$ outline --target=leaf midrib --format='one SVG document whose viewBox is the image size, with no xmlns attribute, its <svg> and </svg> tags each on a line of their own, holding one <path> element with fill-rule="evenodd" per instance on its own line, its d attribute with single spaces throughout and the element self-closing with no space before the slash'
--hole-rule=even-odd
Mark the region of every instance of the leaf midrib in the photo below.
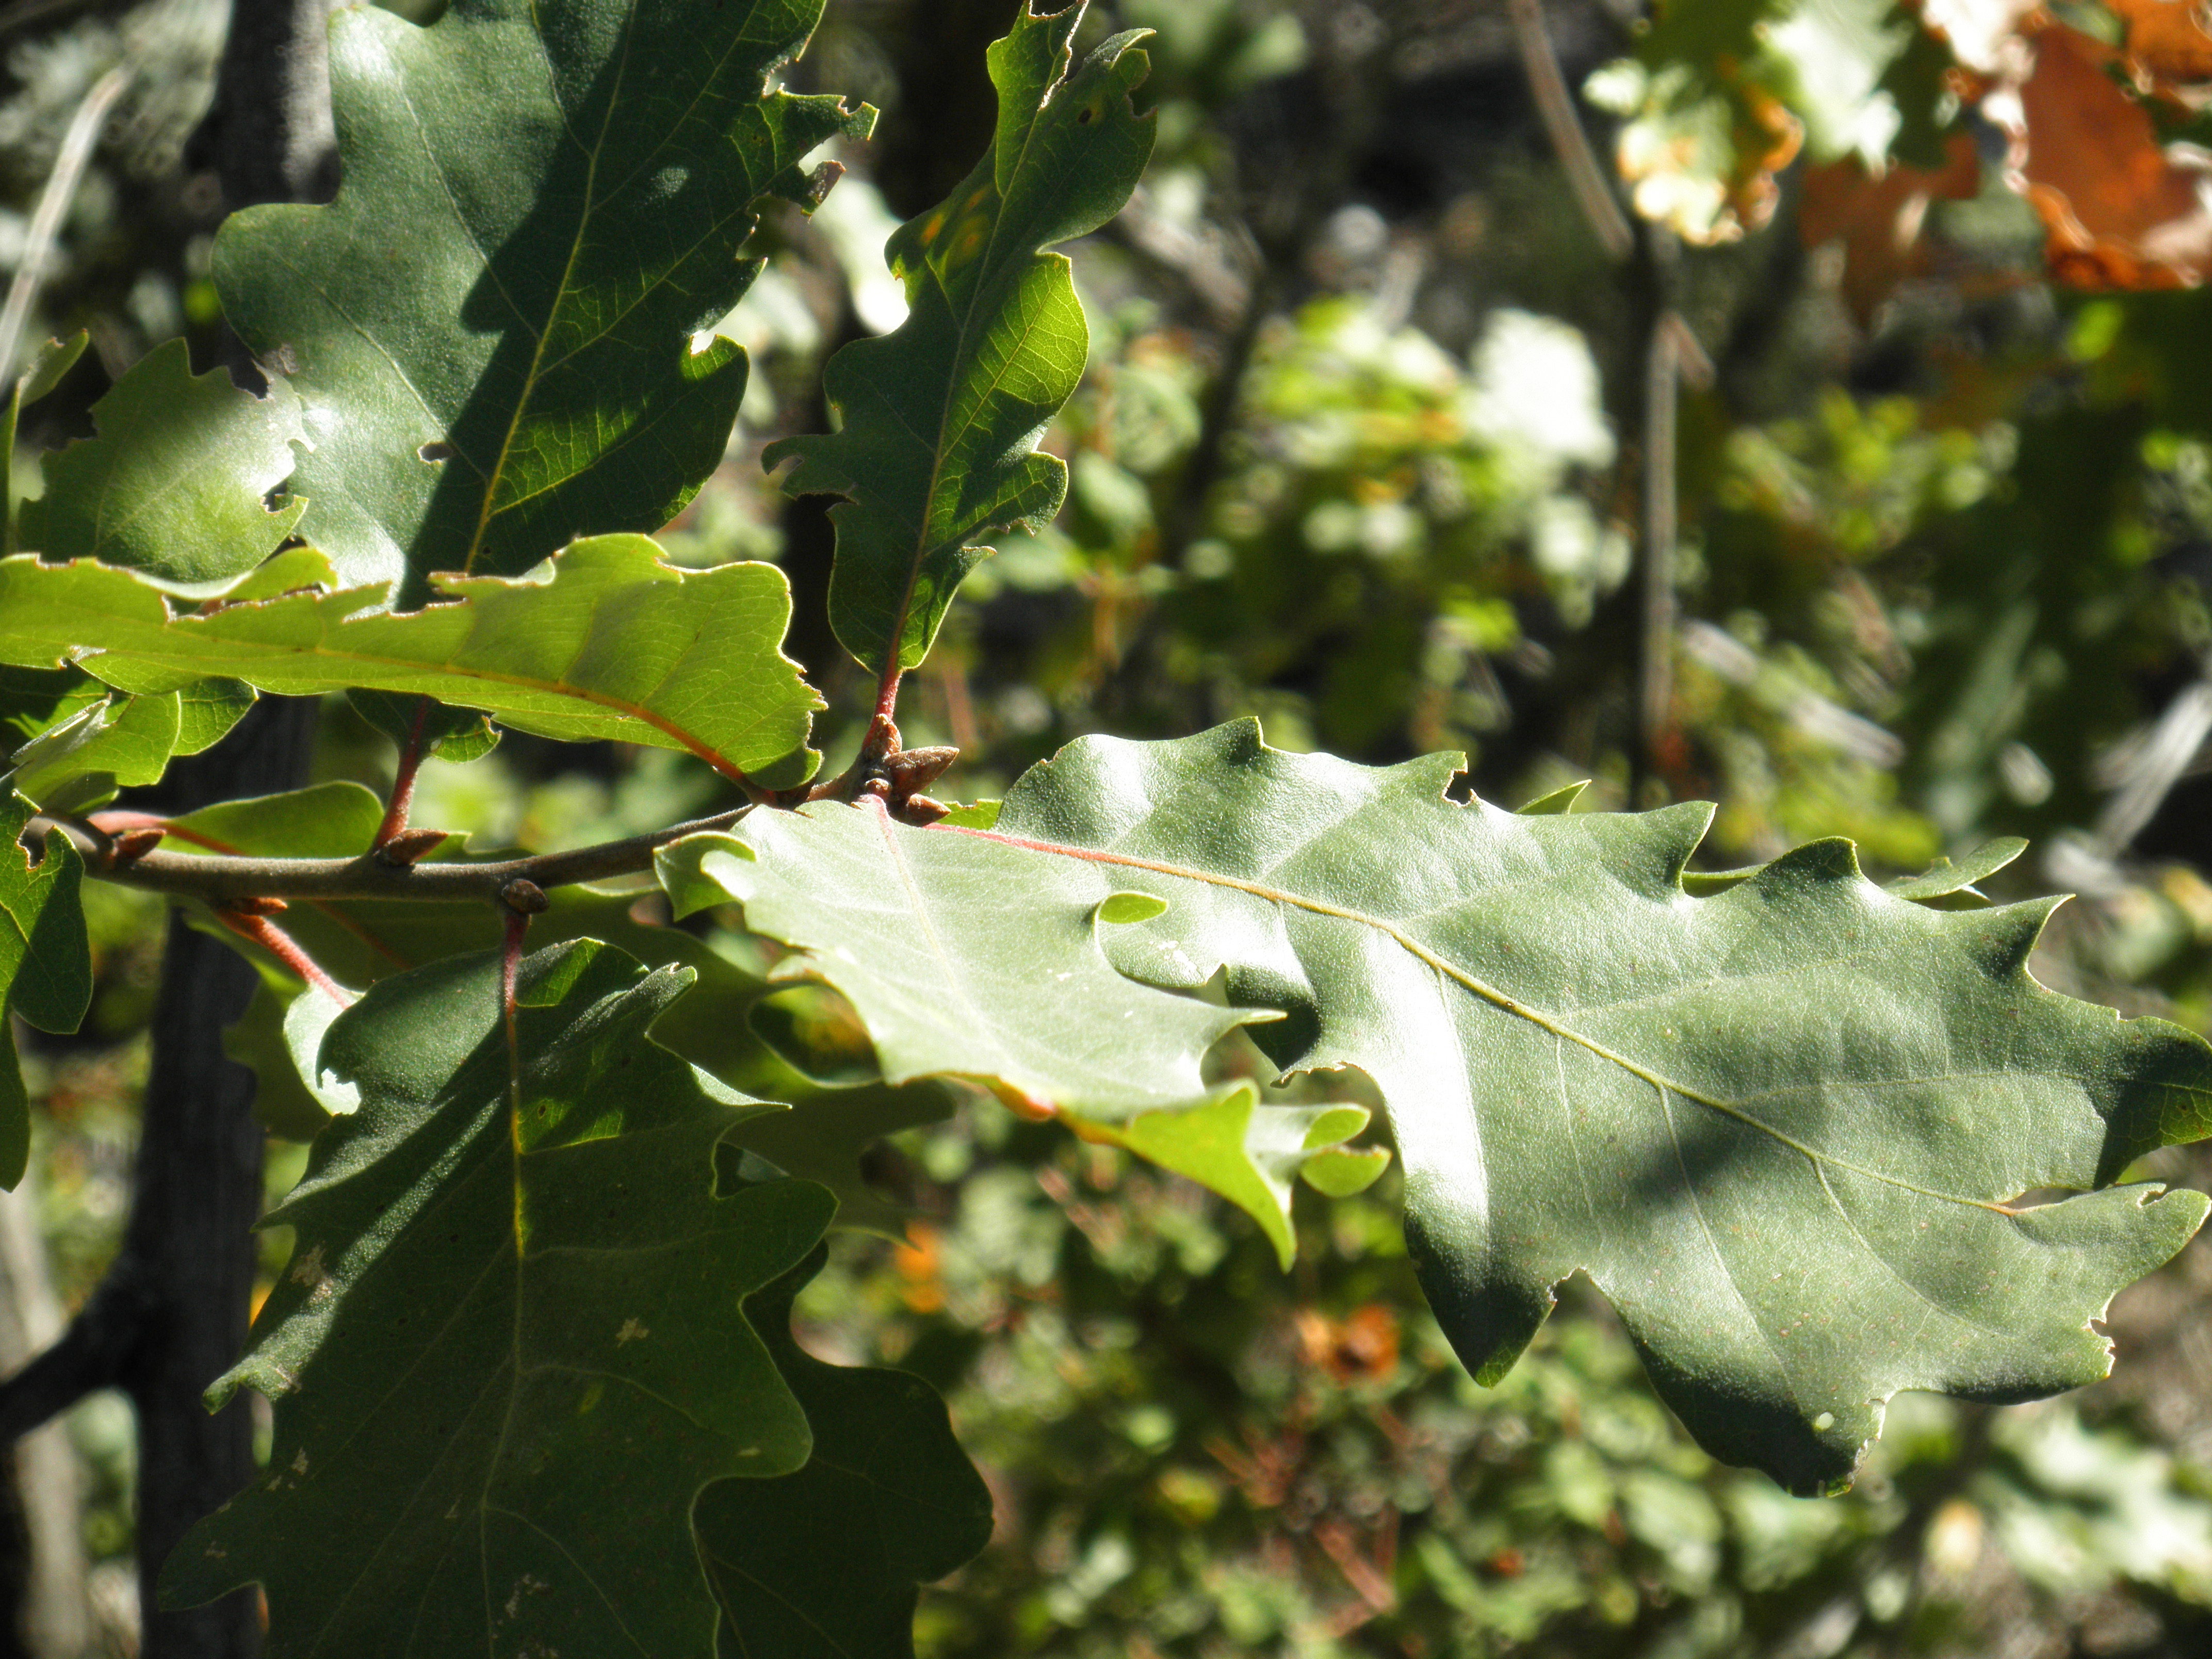
<svg viewBox="0 0 2212 1659">
<path fill-rule="evenodd" d="M 886 635 L 884 672 L 900 672 L 903 636 L 923 562 L 933 549 L 930 533 L 932 514 L 947 455 L 955 440 L 947 429 L 954 413 L 962 378 L 960 371 L 969 361 L 971 329 L 987 296 L 995 294 L 1000 285 L 992 267 L 1005 227 L 1004 210 L 1011 191 L 999 187 L 995 166 L 997 143 L 995 135 L 989 159 L 993 163 L 990 187 L 998 202 L 990 234 L 977 259 L 978 280 L 969 305 L 961 317 L 953 354 L 955 373 L 947 378 L 915 540 L 897 607 Z M 1008 179 L 1019 178 L 1054 92 L 1067 80 L 1064 71 L 1048 84 L 1028 124 Z M 925 253 L 921 269 L 945 290 Z M 1003 366 L 989 382 L 993 390 L 1003 380 L 1007 368 Z M 1024 323 L 1021 336 L 1024 342 L 1034 325 Z M 1043 258 L 1041 250 L 1026 257 Z"/>
<path fill-rule="evenodd" d="M 1384 934 L 1414 957 L 1484 1001 L 1562 1040 L 1571 1042 L 1651 1086 L 1662 1097 L 1672 1093 L 1765 1134 L 1808 1160 L 1817 1170 L 1826 1165 L 1846 1170 L 1875 1182 L 1933 1200 L 2010 1216 L 2014 1213 L 2000 1204 L 1930 1188 L 1814 1148 L 1739 1106 L 1677 1081 L 1576 1030 L 1561 1018 L 1534 1007 L 1466 971 L 1384 918 L 1262 884 L 1153 860 L 1071 846 L 945 823 L 936 829 L 1044 854 L 1137 869 L 1202 884 L 1243 892 L 1265 901 L 1364 927 Z"/>
</svg>

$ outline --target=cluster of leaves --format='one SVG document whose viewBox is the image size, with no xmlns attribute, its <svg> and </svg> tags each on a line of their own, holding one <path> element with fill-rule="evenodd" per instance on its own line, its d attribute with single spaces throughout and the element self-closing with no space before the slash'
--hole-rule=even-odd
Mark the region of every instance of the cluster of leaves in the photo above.
<svg viewBox="0 0 2212 1659">
<path fill-rule="evenodd" d="M 830 1220 L 884 1222 L 857 1174 L 866 1141 L 943 1112 L 948 1081 L 1194 1178 L 1237 1205 L 1287 1264 L 1293 1182 L 1349 1198 L 1382 1168 L 1359 1105 L 1273 1098 L 1205 1057 L 1239 1031 L 1282 1073 L 1355 1069 L 1374 1082 L 1402 1161 L 1409 1262 L 1467 1373 L 1424 1367 L 1440 1395 L 1506 1382 L 1577 1272 L 1613 1305 L 1662 1398 L 1709 1454 L 1813 1493 L 1847 1482 L 1899 1389 L 2021 1401 L 2101 1376 L 2110 1355 L 2089 1321 L 2194 1232 L 2205 1202 L 2129 1179 L 2145 1154 L 2203 1134 L 2212 1067 L 2194 1036 L 2047 993 L 2024 969 L 2048 906 L 1974 907 L 1990 861 L 1885 891 L 1832 840 L 1717 876 L 1691 872 L 1708 812 L 1570 813 L 1571 790 L 1515 815 L 1469 799 L 1457 755 L 1373 767 L 1268 749 L 1249 721 L 1167 742 L 1079 741 L 989 803 L 951 811 L 912 796 L 885 719 L 844 778 L 813 788 L 812 691 L 782 653 L 789 592 L 766 564 L 682 571 L 649 539 L 719 463 L 745 390 L 744 355 L 690 337 L 741 297 L 757 202 L 818 203 L 832 179 L 805 159 L 868 113 L 767 88 L 819 9 L 769 0 L 705 16 L 465 0 L 427 30 L 374 11 L 341 16 L 336 82 L 348 182 L 336 204 L 239 215 L 217 242 L 214 270 L 232 321 L 279 373 L 257 400 L 155 353 L 108 393 L 95 437 L 62 453 L 0 571 L 0 631 L 22 805 L 71 819 L 221 735 L 258 693 L 359 692 L 363 713 L 461 757 L 484 750 L 484 720 L 556 739 L 615 738 L 693 756 L 753 803 L 732 830 L 663 848 L 656 874 L 672 908 L 743 930 L 759 974 L 607 894 L 556 897 L 522 960 L 487 951 L 493 921 L 418 902 L 328 898 L 286 927 L 349 998 L 275 986 L 250 1024 L 271 1115 L 315 1138 L 306 1176 L 278 1215 L 297 1242 L 228 1389 L 251 1384 L 279 1401 L 267 1476 L 187 1541 L 169 1571 L 180 1598 L 264 1583 L 280 1651 L 635 1645 L 648 1652 L 902 1650 L 915 1589 L 981 1547 L 991 1505 L 918 1383 L 809 1358 L 787 1322 Z M 1522 376 L 1595 379 L 1559 325 L 1500 316 L 1471 368 L 1346 303 L 1317 305 L 1261 347 L 1260 441 L 1176 556 L 1188 682 L 1271 676 L 1255 647 L 1301 655 L 1356 621 L 1376 647 L 1309 706 L 1350 747 L 1484 728 L 1480 703 L 1438 697 L 1522 641 L 1502 592 L 1521 584 L 1574 626 L 1618 570 L 1570 468 L 1609 459 L 1591 401 L 1534 433 L 1510 404 Z M 772 447 L 790 489 L 841 495 L 829 619 L 890 702 L 997 529 L 1043 532 L 1072 474 L 1034 441 L 1082 374 L 1086 322 L 1059 243 L 1103 224 L 1138 181 L 1152 134 L 1128 100 L 1146 61 L 1128 34 L 1073 60 L 1074 11 L 1021 17 L 990 54 L 999 125 L 973 174 L 890 243 L 908 320 L 834 358 L 824 380 L 837 430 Z M 74 1024 L 87 997 L 76 841 L 0 848 L 10 1005 L 38 1025 Z M 160 872 L 200 854 L 295 860 L 364 853 L 385 816 L 374 797 L 337 786 L 161 823 Z M 1109 387 L 1078 422 L 1072 530 L 1133 579 L 1158 551 L 1154 484 L 1182 450 L 1120 435 Z M 1710 1468 L 1686 1449 L 1618 1502 L 1688 1594 L 1717 1534 Z M 1408 1555 L 1443 1606 L 1486 1617 L 1482 1568 L 1518 1583 L 1531 1631 L 1559 1575 L 1503 1570 L 1475 1505 Z M 1853 558 L 1887 550 L 1924 505 L 1883 501 L 1824 524 Z M 1975 450 L 1932 459 L 1930 495 L 1960 511 Z M 1602 1537 L 1616 1503 L 1605 1477 L 1566 1516 Z M 1177 422 L 1174 365 L 1130 399 Z M 1323 1552 L 1371 1563 L 1357 1533 L 1314 1524 Z M 1218 1615 L 1238 1640 L 1280 1629 L 1265 1610 Z M 833 1066 L 805 1039 L 824 1027 L 860 1033 Z M 1790 436 L 1739 472 L 1786 474 Z M 1715 663 L 1755 655 L 1716 629 Z"/>
</svg>

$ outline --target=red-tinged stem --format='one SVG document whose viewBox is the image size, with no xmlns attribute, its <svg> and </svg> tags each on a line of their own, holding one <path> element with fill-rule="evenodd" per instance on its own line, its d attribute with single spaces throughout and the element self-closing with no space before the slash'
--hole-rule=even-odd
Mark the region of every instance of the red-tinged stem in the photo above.
<svg viewBox="0 0 2212 1659">
<path fill-rule="evenodd" d="M 225 907 L 217 907 L 214 914 L 228 929 L 267 951 L 295 975 L 343 1007 L 350 1006 L 355 995 L 337 983 L 307 952 L 266 915 L 251 914 Z"/>
<path fill-rule="evenodd" d="M 890 733 L 891 746 L 896 747 L 896 726 L 894 718 L 902 672 L 894 655 L 880 677 L 870 731 L 863 746 L 861 761 L 876 758 L 869 746 L 878 741 L 879 734 Z"/>
<path fill-rule="evenodd" d="M 222 854 L 234 854 L 237 849 L 232 845 L 158 815 L 125 811 L 106 811 L 90 814 L 85 821 L 108 836 L 116 836 L 136 829 L 159 829 L 166 836 Z"/>
<path fill-rule="evenodd" d="M 384 817 L 372 842 L 370 851 L 375 852 L 407 828 L 416 776 L 423 755 L 423 733 L 431 700 L 426 696 L 418 699 L 408 740 L 403 744 Z"/>
<path fill-rule="evenodd" d="M 642 836 L 573 850 L 484 863 L 436 860 L 394 866 L 368 854 L 354 859 L 295 859 L 151 853 L 121 866 L 115 860 L 115 838 L 91 823 L 72 818 L 34 816 L 22 834 L 26 848 L 40 848 L 48 829 L 63 830 L 85 860 L 88 874 L 121 884 L 191 896 L 216 907 L 246 898 L 275 897 L 316 902 L 356 899 L 395 899 L 482 902 L 497 900 L 517 878 L 526 878 L 541 890 L 651 870 L 656 851 L 686 836 L 729 830 L 753 809 L 748 805 Z"/>
</svg>

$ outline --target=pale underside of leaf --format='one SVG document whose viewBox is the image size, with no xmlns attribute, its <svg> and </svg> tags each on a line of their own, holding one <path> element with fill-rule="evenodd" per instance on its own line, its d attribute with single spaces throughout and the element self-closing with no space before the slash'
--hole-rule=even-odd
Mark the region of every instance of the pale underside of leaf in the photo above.
<svg viewBox="0 0 2212 1659">
<path fill-rule="evenodd" d="M 775 972 L 781 980 L 823 979 L 850 999 L 868 1029 L 885 1080 L 896 1084 L 945 1077 L 976 1084 L 1024 1115 L 1058 1117 L 1086 1138 L 1119 1144 L 1219 1191 L 1255 1216 L 1286 1265 L 1293 1247 L 1289 1219 L 1290 1181 L 1304 1164 L 1358 1132 L 1367 1119 L 1363 1108 L 1264 1105 L 1250 1083 L 1208 1084 L 1200 1066 L 1206 1050 L 1229 1030 L 1267 1013 L 1218 1007 L 1141 985 L 1113 970 L 1093 941 L 1104 921 L 1092 875 L 1079 867 L 1046 875 L 1021 854 L 897 826 L 878 807 L 823 805 L 793 812 L 755 813 L 732 836 L 696 836 L 663 851 L 659 872 L 679 915 L 736 897 L 750 930 L 797 948 Z M 1041 878 L 1058 899 L 1048 916 L 1036 908 Z"/>
<path fill-rule="evenodd" d="M 1016 786 L 994 831 L 896 829 L 932 903 L 968 902 L 961 882 L 996 889 L 1000 949 L 1014 961 L 1039 928 L 1064 929 L 1116 890 L 1165 898 L 1166 914 L 1097 934 L 1107 957 L 1139 981 L 1189 991 L 1225 968 L 1231 1003 L 1283 1012 L 1251 1035 L 1285 1070 L 1358 1066 L 1382 1088 L 1408 1171 L 1409 1232 L 1430 1297 L 1469 1368 L 1494 1381 L 1534 1333 L 1561 1278 L 1586 1270 L 1619 1307 L 1669 1401 L 1711 1449 L 1808 1491 L 1845 1479 L 1891 1392 L 1927 1387 L 1992 1400 L 2044 1395 L 2101 1376 L 2109 1355 L 2089 1323 L 2113 1291 L 2179 1249 L 2204 1214 L 2199 1195 L 2104 1187 L 2143 1151 L 2204 1133 L 2212 1075 L 2198 1041 L 2157 1020 L 2124 1021 L 2035 986 L 2022 964 L 2048 905 L 1946 914 L 1888 896 L 1863 879 L 1843 842 L 1804 848 L 1711 899 L 1692 898 L 1680 883 L 1708 812 L 1519 817 L 1446 799 L 1455 757 L 1380 770 L 1265 750 L 1249 723 L 1170 744 L 1082 740 Z M 842 963 L 828 968 L 884 1043 L 881 1019 Z M 2080 1191 L 2067 1201 L 2021 1210 L 2008 1200 L 2039 1187 Z M 763 867 L 798 849 L 757 842 Z M 970 866 L 931 842 L 969 843 Z"/>
</svg>

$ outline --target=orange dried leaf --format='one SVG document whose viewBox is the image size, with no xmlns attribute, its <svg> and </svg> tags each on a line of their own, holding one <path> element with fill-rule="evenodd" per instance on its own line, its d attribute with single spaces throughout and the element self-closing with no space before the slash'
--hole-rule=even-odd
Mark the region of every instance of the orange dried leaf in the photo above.
<svg viewBox="0 0 2212 1659">
<path fill-rule="evenodd" d="M 1387 1306 L 1370 1303 L 1356 1309 L 1344 1321 L 1334 1321 L 1310 1308 L 1299 1310 L 1295 1318 L 1302 1358 L 1308 1365 L 1327 1370 L 1338 1383 L 1385 1380 L 1395 1371 L 1399 1350 L 1399 1331 L 1395 1316 Z"/>
<path fill-rule="evenodd" d="M 2212 99 L 2212 11 L 2200 0 L 2106 0 L 2109 9 L 2122 19 L 2126 29 L 2123 50 L 2140 86 L 2197 107 Z"/>
<path fill-rule="evenodd" d="M 1899 283 L 1927 270 L 1930 253 L 1922 234 L 1929 207 L 1936 199 L 1970 199 L 1978 188 L 1979 162 L 1971 135 L 1960 132 L 1946 140 L 1946 165 L 1935 171 L 1894 163 L 1876 178 L 1856 155 L 1806 169 L 1798 210 L 1800 237 L 1808 248 L 1839 240 L 1844 250 L 1843 297 L 1863 325 Z"/>
<path fill-rule="evenodd" d="M 2032 36 L 2033 64 L 2025 78 L 1986 100 L 1984 111 L 2011 133 L 2007 181 L 2034 206 L 2047 231 L 2046 257 L 2054 277 L 2079 288 L 2138 289 L 2196 286 L 2212 268 L 2212 157 L 2191 145 L 2159 146 L 2148 112 L 2105 72 L 2116 54 L 2089 37 L 2064 25 L 2051 24 Z"/>
</svg>

